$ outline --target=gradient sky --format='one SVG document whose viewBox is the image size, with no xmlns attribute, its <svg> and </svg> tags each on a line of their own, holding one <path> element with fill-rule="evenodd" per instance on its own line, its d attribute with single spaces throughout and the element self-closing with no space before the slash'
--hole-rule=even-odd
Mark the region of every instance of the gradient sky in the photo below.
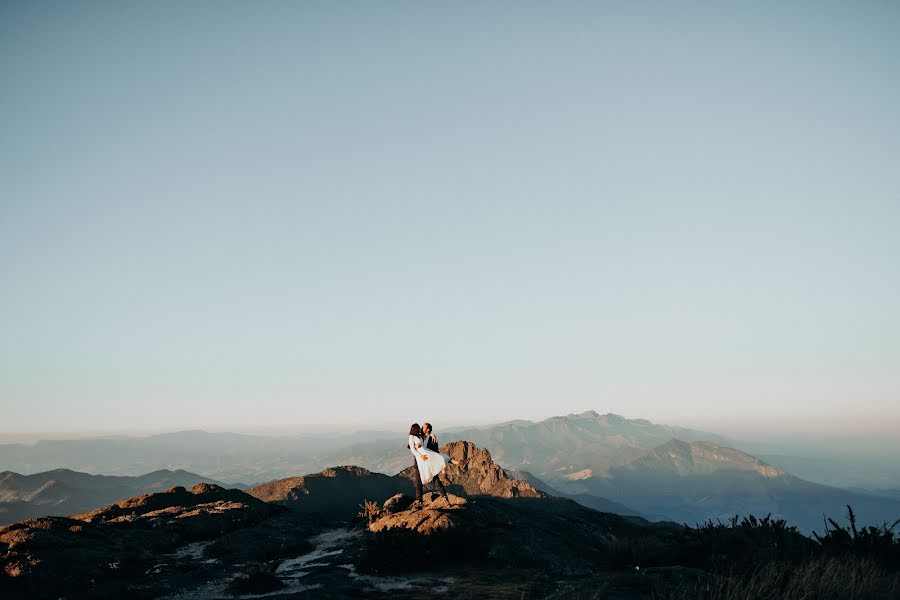
<svg viewBox="0 0 900 600">
<path fill-rule="evenodd" d="M 455 424 L 542 417 L 590 409 L 707 428 L 900 430 L 900 2 L 531 3 L 527 2 L 5 2 L 0 12 L 0 432 L 163 428 L 352 425 L 424 419 Z"/>
</svg>

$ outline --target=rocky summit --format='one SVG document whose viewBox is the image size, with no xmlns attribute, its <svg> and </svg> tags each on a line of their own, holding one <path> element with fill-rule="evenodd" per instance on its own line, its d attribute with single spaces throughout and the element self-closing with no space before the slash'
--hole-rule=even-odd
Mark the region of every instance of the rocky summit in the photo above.
<svg viewBox="0 0 900 600">
<path fill-rule="evenodd" d="M 530 497 L 536 498 L 547 495 L 523 479 L 515 479 L 507 474 L 502 467 L 494 462 L 489 451 L 466 441 L 455 441 L 441 447 L 440 451 L 449 456 L 451 460 L 441 477 L 450 482 L 451 488 L 467 495 L 485 495 L 503 498 Z M 411 466 L 400 473 L 401 477 L 412 479 L 415 475 L 415 468 Z"/>
</svg>

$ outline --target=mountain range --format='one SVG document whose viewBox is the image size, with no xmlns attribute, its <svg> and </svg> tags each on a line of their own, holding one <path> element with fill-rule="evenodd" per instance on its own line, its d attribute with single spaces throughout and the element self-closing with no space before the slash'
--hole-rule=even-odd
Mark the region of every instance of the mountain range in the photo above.
<svg viewBox="0 0 900 600">
<path fill-rule="evenodd" d="M 895 486 L 873 493 L 859 489 L 846 489 L 805 480 L 786 469 L 739 450 L 734 441 L 710 432 L 656 424 L 646 420 L 588 411 L 534 422 L 521 420 L 490 426 L 438 432 L 442 442 L 465 439 L 488 450 L 506 472 L 556 496 L 568 497 L 588 507 L 617 514 L 643 516 L 650 519 L 693 523 L 750 513 L 784 517 L 807 532 L 822 528 L 822 514 L 833 515 L 852 504 L 862 523 L 879 523 L 896 517 L 900 503 Z M 17 444 L 0 446 L 0 465 L 37 464 L 82 465 L 113 464 L 117 455 L 126 467 L 180 465 L 205 474 L 182 482 L 186 486 L 201 480 L 233 482 L 239 480 L 216 477 L 218 473 L 247 476 L 246 483 L 253 485 L 302 473 L 315 473 L 336 465 L 354 465 L 371 473 L 392 476 L 411 466 L 411 458 L 401 437 L 378 431 L 323 439 L 294 436 L 272 437 L 186 432 L 141 438 L 42 442 L 32 446 Z M 0 496 L 0 523 L 38 514 L 64 514 L 68 507 L 53 508 L 54 488 L 68 483 L 49 477 L 16 494 Z M 70 504 L 98 506 L 114 496 L 110 494 L 79 499 L 79 493 L 70 493 Z M 138 485 L 128 493 L 155 491 L 163 488 Z"/>
<path fill-rule="evenodd" d="M 620 503 L 654 520 L 670 520 L 692 524 L 712 519 L 725 519 L 736 514 L 770 514 L 796 524 L 802 531 L 823 530 L 823 516 L 852 505 L 861 522 L 875 524 L 893 520 L 900 510 L 897 499 L 809 482 L 732 447 L 726 438 L 703 432 L 657 425 L 644 420 L 631 420 L 618 416 L 589 411 L 535 423 L 517 422 L 497 427 L 463 431 L 457 433 L 487 448 L 506 468 L 527 470 L 559 492 L 575 497 L 581 495 Z"/>
<path fill-rule="evenodd" d="M 396 438 L 396 433 L 377 431 L 315 435 L 310 434 L 273 436 L 190 430 L 139 437 L 110 437 L 61 440 L 40 440 L 32 444 L 22 443 L 0 444 L 0 467 L 20 472 L 35 473 L 63 467 L 83 472 L 135 476 L 161 469 L 182 470 L 200 473 L 219 481 L 251 484 L 299 473 L 315 472 L 333 464 L 318 458 L 360 441 L 386 440 Z"/>
<path fill-rule="evenodd" d="M 39 516 L 65 516 L 89 510 L 134 495 L 161 491 L 176 486 L 191 487 L 201 482 L 225 485 L 220 482 L 182 470 L 159 470 L 137 477 L 96 475 L 64 469 L 55 470 L 29 475 L 23 475 L 9 471 L 0 472 L 0 525 Z"/>
</svg>

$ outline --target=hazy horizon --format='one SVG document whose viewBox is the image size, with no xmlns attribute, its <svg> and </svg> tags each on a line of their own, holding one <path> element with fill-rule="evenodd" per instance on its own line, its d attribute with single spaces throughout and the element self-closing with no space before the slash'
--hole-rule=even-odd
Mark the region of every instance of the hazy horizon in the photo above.
<svg viewBox="0 0 900 600">
<path fill-rule="evenodd" d="M 877 429 L 868 430 L 851 425 L 838 429 L 793 430 L 775 426 L 758 424 L 741 428 L 693 423 L 664 422 L 637 415 L 618 415 L 630 419 L 645 419 L 655 424 L 705 431 L 731 440 L 736 447 L 749 448 L 758 453 L 775 453 L 822 458 L 832 457 L 859 458 L 872 457 L 883 458 L 895 455 L 900 449 L 900 441 L 897 437 L 895 424 L 887 423 Z M 118 438 L 137 438 L 168 434 L 199 431 L 206 433 L 235 433 L 240 435 L 329 439 L 354 433 L 373 432 L 396 433 L 398 439 L 404 438 L 408 423 L 383 421 L 364 427 L 337 423 L 307 426 L 286 424 L 264 427 L 205 427 L 200 425 L 194 427 L 94 430 L 14 433 L 0 432 L 0 444 L 31 444 L 43 440 L 64 440 Z M 549 418 L 583 413 L 595 409 L 587 409 L 556 414 L 534 419 L 513 418 L 502 421 L 479 422 L 465 421 L 437 422 L 437 431 L 456 430 L 472 427 L 491 427 L 507 421 L 520 420 L 539 422 Z"/>
<path fill-rule="evenodd" d="M 436 5 L 409 3 L 44 3 L 10 1 L 0 5 L 0 158 L 5 166 L 0 191 L 0 433 L 309 427 L 377 428 L 422 419 L 457 425 L 541 418 L 589 409 L 721 433 L 885 436 L 900 431 L 900 151 L 900 4 L 827 2 L 661 5 L 573 3 L 565 10 L 540 3 Z"/>
</svg>

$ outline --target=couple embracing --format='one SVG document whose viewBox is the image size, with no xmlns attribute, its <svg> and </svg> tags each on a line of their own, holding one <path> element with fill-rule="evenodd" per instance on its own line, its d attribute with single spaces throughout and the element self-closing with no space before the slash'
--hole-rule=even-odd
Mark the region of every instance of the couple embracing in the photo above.
<svg viewBox="0 0 900 600">
<path fill-rule="evenodd" d="M 449 501 L 447 494 L 439 475 L 450 461 L 450 457 L 439 453 L 439 448 L 436 436 L 433 432 L 431 425 L 426 422 L 421 426 L 415 422 L 410 429 L 408 441 L 408 447 L 415 458 L 414 464 L 415 472 L 414 480 L 416 495 L 416 502 L 421 503 L 423 492 L 423 485 L 433 482 L 439 493 Z"/>
</svg>

